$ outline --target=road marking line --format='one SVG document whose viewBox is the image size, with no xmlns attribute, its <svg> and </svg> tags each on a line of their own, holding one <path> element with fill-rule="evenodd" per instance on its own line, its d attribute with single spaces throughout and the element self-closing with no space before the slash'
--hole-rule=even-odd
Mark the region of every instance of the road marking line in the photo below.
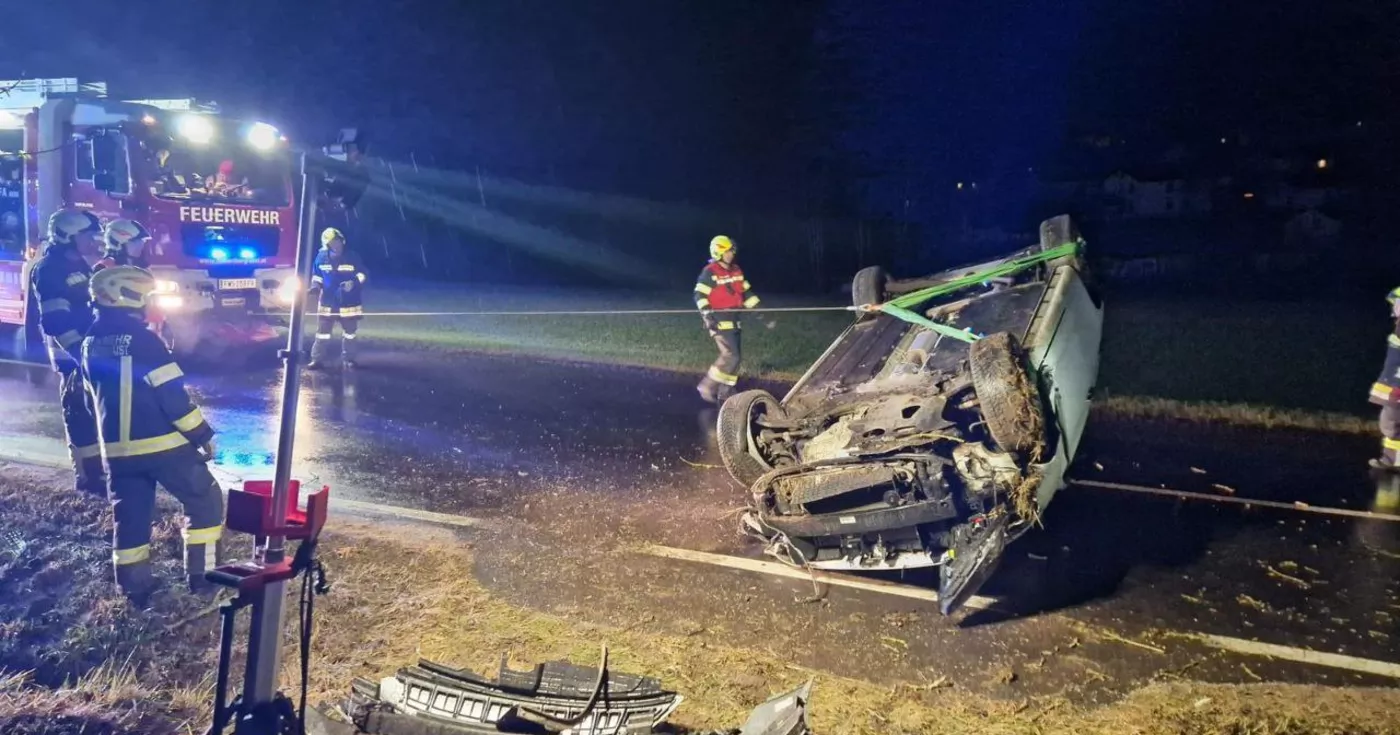
<svg viewBox="0 0 1400 735">
<path fill-rule="evenodd" d="M 331 502 L 331 517 L 342 515 L 374 515 L 470 528 L 495 529 L 500 525 L 492 520 L 377 503 L 334 497 Z M 0 452 L 0 460 L 60 469 L 71 469 L 70 461 L 66 456 L 48 452 L 39 452 L 7 448 Z M 221 487 L 231 484 L 241 484 L 242 479 L 232 475 L 215 466 L 210 469 L 221 481 Z"/>
<path fill-rule="evenodd" d="M 820 583 L 938 603 L 937 591 L 827 571 L 798 569 L 781 563 L 658 545 L 647 545 L 641 548 L 643 553 L 657 557 L 700 563 L 797 580 L 809 581 L 814 577 Z M 993 607 L 996 603 L 995 599 L 974 595 L 963 605 L 970 608 L 985 609 Z"/>
<path fill-rule="evenodd" d="M 1208 645 L 1232 652 L 1273 658 L 1400 679 L 1400 664 L 1339 654 L 1323 652 L 1209 634 L 1193 634 L 1195 638 Z"/>
<path fill-rule="evenodd" d="M 333 497 L 330 508 L 353 514 L 389 515 L 398 518 L 443 524 L 460 527 L 494 529 L 498 527 L 497 523 L 491 520 L 461 515 L 442 513 L 424 510 Z"/>
</svg>

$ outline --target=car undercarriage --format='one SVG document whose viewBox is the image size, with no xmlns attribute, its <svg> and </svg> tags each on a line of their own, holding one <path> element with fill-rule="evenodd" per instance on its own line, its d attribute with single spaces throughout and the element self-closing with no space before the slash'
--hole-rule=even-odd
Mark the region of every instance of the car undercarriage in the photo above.
<svg viewBox="0 0 1400 735">
<path fill-rule="evenodd" d="M 768 553 L 790 564 L 851 572 L 939 566 L 941 608 L 946 614 L 960 606 L 991 574 L 1006 545 L 1038 522 L 1041 510 L 1058 487 L 1083 423 L 1076 421 L 1070 443 L 1055 408 L 1063 404 L 1053 350 L 1047 349 L 1066 322 L 1076 288 L 1083 291 L 1075 265 L 1036 260 L 1044 245 L 1013 254 L 1002 262 L 1030 263 L 1012 274 L 978 282 L 920 305 L 919 314 L 940 328 L 936 330 L 877 312 L 853 323 L 781 402 L 761 390 L 734 395 L 721 410 L 719 436 L 727 468 L 750 489 L 750 508 L 743 521 L 745 531 L 762 540 Z M 1098 332 L 1092 332 L 1092 360 L 1069 361 L 1074 368 L 1089 365 L 1096 374 Z M 1072 233 L 1064 217 L 1049 233 L 1052 241 Z"/>
</svg>

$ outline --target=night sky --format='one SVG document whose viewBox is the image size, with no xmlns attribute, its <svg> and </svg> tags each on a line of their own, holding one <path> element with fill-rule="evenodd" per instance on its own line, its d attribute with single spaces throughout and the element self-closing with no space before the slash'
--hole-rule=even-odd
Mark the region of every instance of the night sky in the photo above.
<svg viewBox="0 0 1400 735">
<path fill-rule="evenodd" d="M 993 182 L 1048 161 L 1070 133 L 1093 131 L 1177 141 L 1237 129 L 1307 125 L 1330 120 L 1383 118 L 1393 112 L 1400 66 L 1400 4 L 1389 0 L 1301 0 L 1285 3 L 1223 3 L 1216 0 L 890 0 L 886 1 L 568 0 L 205 2 L 19 2 L 7 12 L 0 76 L 74 76 L 108 81 L 117 95 L 209 97 L 238 112 L 279 122 L 303 140 L 325 137 L 344 124 L 368 129 L 380 155 L 426 159 L 443 168 L 475 168 L 527 181 L 669 201 L 787 211 L 811 210 L 925 220 L 938 217 L 957 180 Z"/>
</svg>

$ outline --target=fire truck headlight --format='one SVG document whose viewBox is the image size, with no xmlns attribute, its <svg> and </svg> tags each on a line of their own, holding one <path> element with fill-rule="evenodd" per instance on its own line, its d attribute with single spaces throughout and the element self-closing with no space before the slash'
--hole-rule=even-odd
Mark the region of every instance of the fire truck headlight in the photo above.
<svg viewBox="0 0 1400 735">
<path fill-rule="evenodd" d="M 214 124 L 206 116 L 195 114 L 186 114 L 177 121 L 177 130 L 180 135 L 192 143 L 199 145 L 207 144 L 213 139 L 215 132 Z"/>
<path fill-rule="evenodd" d="M 160 309 L 168 311 L 180 309 L 183 305 L 184 301 L 182 296 L 176 295 L 161 294 L 154 297 L 154 303 Z"/>
<path fill-rule="evenodd" d="M 261 122 L 255 122 L 249 128 L 246 135 L 247 141 L 253 148 L 264 151 L 270 150 L 276 146 L 281 140 L 280 132 L 272 125 Z"/>
<path fill-rule="evenodd" d="M 157 279 L 155 282 L 155 292 L 158 294 L 172 294 L 176 293 L 180 290 L 178 282 L 174 281 Z"/>
<path fill-rule="evenodd" d="M 277 293 L 277 301 L 283 305 L 288 306 L 293 305 L 298 294 L 301 290 L 301 283 L 298 277 L 292 276 L 282 282 Z"/>
</svg>

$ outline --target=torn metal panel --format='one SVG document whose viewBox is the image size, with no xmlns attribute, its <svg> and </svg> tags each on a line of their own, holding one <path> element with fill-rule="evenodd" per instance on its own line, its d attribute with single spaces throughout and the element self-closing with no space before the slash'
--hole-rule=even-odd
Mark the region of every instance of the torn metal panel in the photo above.
<svg viewBox="0 0 1400 735">
<path fill-rule="evenodd" d="M 504 661 L 494 682 L 471 672 L 420 660 L 420 665 L 404 668 L 376 684 L 359 678 L 352 685 L 351 710 L 364 712 L 367 724 L 379 723 L 384 729 L 364 729 L 368 732 L 394 733 L 393 724 L 402 717 L 384 717 L 385 713 L 426 719 L 453 728 L 441 732 L 463 733 L 538 732 L 541 726 L 522 720 L 520 710 L 531 710 L 564 720 L 583 718 L 569 731 L 578 735 L 645 735 L 671 715 L 683 699 L 677 693 L 664 689 L 656 679 L 607 671 L 602 692 L 595 705 L 588 708 L 598 675 L 597 670 L 562 662 L 543 663 L 530 670 L 510 670 Z"/>
<path fill-rule="evenodd" d="M 809 735 L 810 731 L 806 719 L 806 709 L 813 683 L 809 680 L 800 687 L 770 699 L 755 709 L 737 735 Z"/>
<path fill-rule="evenodd" d="M 509 670 L 504 660 L 494 682 L 472 672 L 423 661 L 377 683 L 355 678 L 346 708 L 354 722 L 353 726 L 336 723 L 314 712 L 315 731 L 328 735 L 484 735 L 488 733 L 559 733 L 563 735 L 647 735 L 654 732 L 682 701 L 681 695 L 663 688 L 657 679 L 613 672 L 606 668 L 606 656 L 600 671 L 564 662 L 549 662 L 524 671 Z M 753 710 L 741 729 L 699 734 L 703 735 L 812 735 L 805 715 L 813 683 L 809 681 L 795 689 L 771 698 Z M 524 716 L 532 712 L 550 714 L 545 720 Z"/>
</svg>

